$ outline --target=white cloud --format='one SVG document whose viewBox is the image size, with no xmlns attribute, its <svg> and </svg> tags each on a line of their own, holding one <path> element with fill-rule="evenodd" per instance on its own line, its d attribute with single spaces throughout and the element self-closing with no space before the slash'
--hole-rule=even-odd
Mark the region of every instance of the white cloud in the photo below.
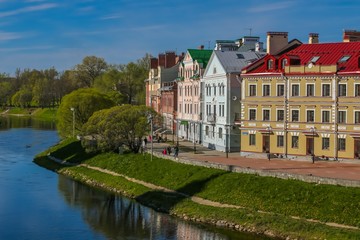
<svg viewBox="0 0 360 240">
<path fill-rule="evenodd" d="M 45 3 L 47 4 L 35 5 L 37 6 L 32 6 L 21 8 L 11 11 L 4 12 L 0 12 L 0 17 L 5 17 L 17 15 L 23 13 L 39 11 L 41 11 L 57 7 L 58 5 L 59 4 L 49 3 Z"/>
<path fill-rule="evenodd" d="M 21 34 L 12 32 L 0 32 L 0 41 L 4 41 L 18 39 L 24 37 Z"/>
<path fill-rule="evenodd" d="M 286 2 L 272 3 L 266 4 L 262 4 L 258 6 L 249 8 L 248 11 L 249 12 L 255 13 L 264 12 L 270 12 L 276 10 L 285 9 L 290 7 L 293 3 L 294 2 L 287 1 Z"/>
</svg>

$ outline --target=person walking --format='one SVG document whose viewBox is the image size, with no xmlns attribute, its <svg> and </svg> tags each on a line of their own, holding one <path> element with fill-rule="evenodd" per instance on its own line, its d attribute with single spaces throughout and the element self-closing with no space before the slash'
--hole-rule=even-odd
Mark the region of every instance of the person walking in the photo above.
<svg viewBox="0 0 360 240">
<path fill-rule="evenodd" d="M 169 146 L 168 145 L 167 150 L 168 155 L 171 155 L 171 146 Z"/>
<path fill-rule="evenodd" d="M 175 158 L 178 157 L 179 149 L 180 148 L 176 145 L 174 148 L 174 156 Z"/>
</svg>

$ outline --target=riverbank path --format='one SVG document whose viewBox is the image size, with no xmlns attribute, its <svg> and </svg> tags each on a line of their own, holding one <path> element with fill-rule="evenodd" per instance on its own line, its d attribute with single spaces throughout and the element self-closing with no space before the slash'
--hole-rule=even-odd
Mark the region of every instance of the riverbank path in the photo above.
<svg viewBox="0 0 360 240">
<path fill-rule="evenodd" d="M 298 160 L 279 158 L 271 158 L 270 161 L 265 156 L 257 155 L 254 157 L 248 157 L 240 156 L 240 152 L 232 152 L 227 154 L 223 152 L 209 149 L 201 145 L 185 140 L 179 139 L 179 158 L 184 159 L 219 164 L 217 165 L 234 166 L 241 168 L 264 172 L 272 172 L 315 177 L 332 179 L 342 185 L 342 180 L 355 182 L 355 185 L 360 186 L 360 160 L 336 161 L 316 160 L 313 164 L 311 159 L 304 159 Z M 175 138 L 174 142 L 171 141 L 158 143 L 154 141 L 153 146 L 153 152 L 156 154 L 161 154 L 164 148 L 175 145 L 177 141 Z M 151 143 L 147 143 L 147 148 L 150 152 Z M 171 139 L 170 135 L 167 139 Z"/>
</svg>

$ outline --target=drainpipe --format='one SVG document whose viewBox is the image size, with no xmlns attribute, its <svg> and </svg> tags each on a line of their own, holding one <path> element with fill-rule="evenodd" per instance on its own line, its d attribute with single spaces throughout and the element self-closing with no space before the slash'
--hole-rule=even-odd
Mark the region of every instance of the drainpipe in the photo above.
<svg viewBox="0 0 360 240">
<path fill-rule="evenodd" d="M 337 161 L 338 159 L 338 85 L 339 81 L 337 73 L 334 74 L 333 83 L 333 98 L 334 104 L 333 102 L 334 119 L 333 117 L 334 123 L 333 127 L 334 129 L 334 160 Z"/>
<path fill-rule="evenodd" d="M 240 74 L 236 75 L 236 80 L 238 81 L 240 88 L 239 104 L 240 106 L 239 112 L 240 124 L 241 124 L 242 116 L 241 118 L 242 108 L 242 97 L 246 95 L 244 94 L 243 93 L 243 88 L 242 84 L 243 84 L 242 80 L 243 80 L 241 76 L 241 72 Z M 239 151 L 241 154 L 241 125 L 240 126 L 239 131 L 240 137 L 239 135 L 240 145 Z"/>
<path fill-rule="evenodd" d="M 282 78 L 283 78 L 285 82 L 284 87 L 284 122 L 283 126 L 284 136 L 284 152 L 285 158 L 287 158 L 288 148 L 288 122 L 289 118 L 288 109 L 289 88 L 289 83 L 288 78 L 284 75 L 286 74 L 282 73 Z"/>
</svg>

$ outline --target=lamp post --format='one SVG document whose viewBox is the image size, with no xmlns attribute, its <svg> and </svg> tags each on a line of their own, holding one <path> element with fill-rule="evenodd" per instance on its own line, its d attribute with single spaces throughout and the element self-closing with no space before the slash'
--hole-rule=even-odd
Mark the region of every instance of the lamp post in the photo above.
<svg viewBox="0 0 360 240">
<path fill-rule="evenodd" d="M 269 139 L 268 140 L 268 148 L 267 153 L 268 161 L 270 161 L 271 155 L 270 148 L 271 144 L 270 140 L 271 130 L 272 130 L 271 126 L 269 126 L 265 129 L 267 130 Z"/>
<path fill-rule="evenodd" d="M 72 136 L 75 137 L 75 109 L 76 108 L 72 107 L 70 109 L 72 112 Z"/>
<path fill-rule="evenodd" d="M 312 148 L 311 155 L 313 165 L 315 161 L 314 147 L 315 147 L 314 141 L 315 133 L 316 130 L 315 127 L 311 127 L 310 130 L 312 134 Z"/>
<path fill-rule="evenodd" d="M 193 138 L 194 150 L 194 154 L 196 154 L 196 150 L 195 135 L 195 130 L 196 126 L 194 121 L 193 126 Z"/>
<path fill-rule="evenodd" d="M 228 158 L 229 148 L 229 126 L 227 125 L 225 125 L 225 132 L 226 130 L 225 139 L 225 148 L 226 158 Z"/>
</svg>

